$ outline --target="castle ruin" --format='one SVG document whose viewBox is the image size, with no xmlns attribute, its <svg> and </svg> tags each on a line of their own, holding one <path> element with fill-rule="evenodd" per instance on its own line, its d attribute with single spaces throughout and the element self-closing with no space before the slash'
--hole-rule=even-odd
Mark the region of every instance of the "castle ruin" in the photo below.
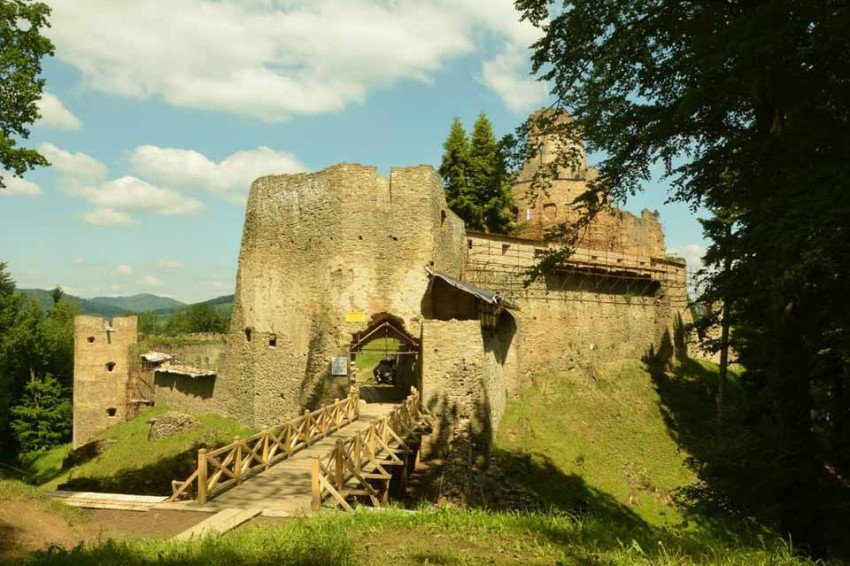
<svg viewBox="0 0 850 566">
<path fill-rule="evenodd" d="M 601 214 L 589 225 L 571 258 L 545 277 L 526 286 L 526 271 L 553 243 L 544 240 L 547 227 L 573 218 L 572 202 L 595 172 L 585 164 L 560 172 L 547 193 L 532 196 L 528 189 L 535 165 L 527 164 L 514 186 L 517 218 L 525 221 L 518 237 L 467 232 L 462 221 L 447 207 L 441 179 L 431 166 L 394 168 L 384 177 L 373 167 L 342 163 L 314 173 L 265 176 L 253 182 L 247 206 L 229 334 L 181 344 L 177 355 L 171 345 L 149 352 L 136 351 L 135 319 L 114 319 L 111 343 L 93 348 L 86 336 L 102 339 L 107 321 L 93 317 L 78 317 L 75 355 L 74 445 L 84 443 L 110 424 L 152 402 L 188 412 L 218 412 L 255 426 L 277 423 L 331 398 L 344 396 L 349 376 L 333 362 L 354 357 L 373 336 L 390 336 L 400 342 L 398 389 L 419 388 L 428 407 L 445 423 L 458 418 L 469 419 L 476 431 L 489 435 L 495 430 L 508 400 L 531 373 L 638 357 L 669 342 L 676 319 L 687 311 L 685 260 L 667 256 L 658 215 L 645 210 L 640 217 L 619 210 Z M 551 159 L 555 144 L 544 144 L 541 160 Z M 118 360 L 114 370 L 105 373 L 106 358 Z"/>
</svg>

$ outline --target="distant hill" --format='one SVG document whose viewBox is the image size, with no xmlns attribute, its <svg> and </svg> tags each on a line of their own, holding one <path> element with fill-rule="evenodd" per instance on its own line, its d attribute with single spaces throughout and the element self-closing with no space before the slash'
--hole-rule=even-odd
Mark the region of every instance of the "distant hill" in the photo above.
<svg viewBox="0 0 850 566">
<path fill-rule="evenodd" d="M 169 315 L 184 311 L 186 310 L 195 304 L 207 304 L 213 306 L 219 314 L 229 317 L 231 313 L 234 299 L 234 295 L 224 295 L 200 302 L 187 305 L 184 304 L 178 307 L 173 307 L 158 309 L 152 312 L 162 315 Z"/>
<path fill-rule="evenodd" d="M 146 293 L 129 296 L 109 297 L 95 297 L 90 300 L 96 303 L 113 306 L 131 312 L 146 312 L 168 310 L 176 310 L 181 309 L 187 306 L 186 303 L 167 297 Z"/>
<path fill-rule="evenodd" d="M 79 305 L 81 314 L 107 317 L 109 318 L 128 314 L 128 311 L 117 306 L 97 302 L 65 293 L 63 296 L 63 300 Z M 17 289 L 28 297 L 37 299 L 45 310 L 51 307 L 53 303 L 51 291 L 40 289 Z"/>
</svg>

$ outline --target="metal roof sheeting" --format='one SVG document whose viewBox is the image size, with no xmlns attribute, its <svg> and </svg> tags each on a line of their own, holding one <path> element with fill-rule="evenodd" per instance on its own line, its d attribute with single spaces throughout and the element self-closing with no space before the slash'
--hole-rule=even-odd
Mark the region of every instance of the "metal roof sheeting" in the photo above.
<svg viewBox="0 0 850 566">
<path fill-rule="evenodd" d="M 426 270 L 430 277 L 435 277 L 442 280 L 450 285 L 474 296 L 480 300 L 486 303 L 510 309 L 518 309 L 517 305 L 507 299 L 492 291 L 478 287 L 470 283 L 462 281 L 434 270 L 430 266 L 426 266 Z"/>
</svg>

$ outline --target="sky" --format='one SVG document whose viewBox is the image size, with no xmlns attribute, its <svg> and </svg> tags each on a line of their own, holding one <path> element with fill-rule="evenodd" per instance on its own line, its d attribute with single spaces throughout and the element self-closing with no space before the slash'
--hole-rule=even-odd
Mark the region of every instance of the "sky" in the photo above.
<svg viewBox="0 0 850 566">
<path fill-rule="evenodd" d="M 498 136 L 512 132 L 529 114 L 549 101 L 547 85 L 530 77 L 529 48 L 540 32 L 520 20 L 511 0 L 119 0 L 47 0 L 53 11 L 48 35 L 56 46 L 55 56 L 44 61 L 45 94 L 40 105 L 41 116 L 24 145 L 38 149 L 52 163 L 19 179 L 3 174 L 8 189 L 0 192 L 0 254 L 20 288 L 62 286 L 67 292 L 84 297 L 130 295 L 146 291 L 191 303 L 234 292 L 245 202 L 251 181 L 263 174 L 317 171 L 340 161 L 373 165 L 386 174 L 390 167 L 423 164 L 438 166 L 450 123 L 456 115 L 469 127 L 480 112 L 487 113 Z M 705 246 L 700 227 L 692 213 L 682 204 L 666 204 L 667 185 L 656 178 L 622 207 L 638 214 L 643 207 L 659 211 L 669 252 L 684 256 L 693 267 Z"/>
</svg>

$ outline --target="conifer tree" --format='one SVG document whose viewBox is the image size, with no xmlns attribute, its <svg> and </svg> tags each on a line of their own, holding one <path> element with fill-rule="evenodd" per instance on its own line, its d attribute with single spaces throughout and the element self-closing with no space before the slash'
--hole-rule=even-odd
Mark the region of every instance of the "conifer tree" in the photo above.
<svg viewBox="0 0 850 566">
<path fill-rule="evenodd" d="M 449 134 L 443 145 L 444 152 L 439 172 L 443 180 L 448 205 L 453 211 L 457 211 L 458 200 L 461 194 L 466 192 L 467 180 L 466 176 L 469 165 L 469 141 L 465 130 L 459 118 L 455 116 Z"/>
<path fill-rule="evenodd" d="M 459 119 L 455 118 L 448 137 L 444 144 L 444 153 L 439 173 L 443 176 L 448 206 L 464 220 L 467 230 L 506 233 L 511 229 L 511 217 L 509 211 L 512 201 L 508 170 L 501 142 L 497 143 L 490 120 L 482 112 L 475 122 L 471 138 L 467 140 L 465 131 Z"/>
<path fill-rule="evenodd" d="M 49 374 L 39 379 L 33 374 L 25 389 L 21 403 L 13 408 L 11 426 L 23 454 L 30 453 L 48 449 L 68 441 L 71 437 L 72 409 L 70 397 L 65 395 L 58 380 Z"/>
</svg>

